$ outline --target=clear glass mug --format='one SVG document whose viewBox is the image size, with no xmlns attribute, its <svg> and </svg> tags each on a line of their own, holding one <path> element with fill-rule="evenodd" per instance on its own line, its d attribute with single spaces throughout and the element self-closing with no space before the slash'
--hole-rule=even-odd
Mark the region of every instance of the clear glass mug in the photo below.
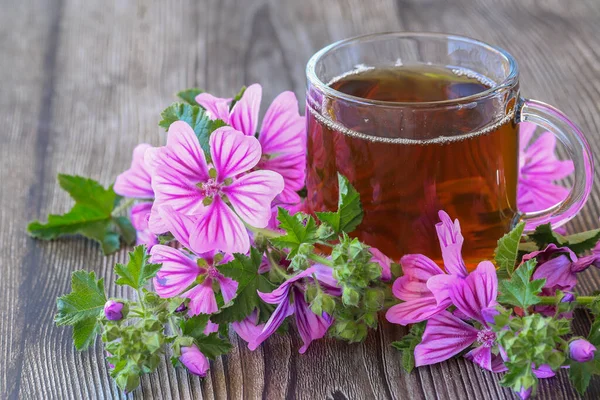
<svg viewBox="0 0 600 400">
<path fill-rule="evenodd" d="M 434 224 L 439 221 L 438 210 L 445 210 L 453 218 L 459 218 L 465 242 L 463 256 L 468 266 L 474 266 L 479 260 L 491 258 L 498 239 L 520 220 L 527 220 L 527 230 L 548 222 L 557 227 L 567 222 L 582 208 L 590 193 L 593 180 L 593 160 L 587 141 L 579 128 L 560 111 L 539 101 L 526 99 L 520 96 L 518 67 L 513 57 L 505 50 L 468 38 L 436 33 L 384 33 L 348 39 L 329 45 L 315 54 L 307 64 L 307 121 L 308 143 L 307 180 L 307 207 L 310 212 L 336 209 L 337 203 L 337 171 L 346 176 L 359 191 L 365 214 L 362 225 L 352 234 L 396 260 L 406 253 L 422 253 L 439 262 L 441 257 Z M 330 86 L 340 78 L 368 69 L 418 65 L 439 66 L 475 78 L 486 85 L 486 90 L 468 96 L 438 101 L 391 102 L 365 99 L 336 90 Z M 519 212 L 516 205 L 519 159 L 518 122 L 531 122 L 555 134 L 566 150 L 575 167 L 572 190 L 565 200 L 547 209 L 525 213 Z"/>
</svg>

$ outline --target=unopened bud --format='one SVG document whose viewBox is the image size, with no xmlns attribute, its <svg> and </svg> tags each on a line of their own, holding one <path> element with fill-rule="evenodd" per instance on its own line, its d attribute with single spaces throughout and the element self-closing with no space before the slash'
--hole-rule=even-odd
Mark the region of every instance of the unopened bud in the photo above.
<svg viewBox="0 0 600 400">
<path fill-rule="evenodd" d="M 117 321 L 123 319 L 124 315 L 123 309 L 124 307 L 124 303 L 112 300 L 108 300 L 105 304 L 104 308 L 104 312 L 107 320 L 113 321 Z"/>
</svg>

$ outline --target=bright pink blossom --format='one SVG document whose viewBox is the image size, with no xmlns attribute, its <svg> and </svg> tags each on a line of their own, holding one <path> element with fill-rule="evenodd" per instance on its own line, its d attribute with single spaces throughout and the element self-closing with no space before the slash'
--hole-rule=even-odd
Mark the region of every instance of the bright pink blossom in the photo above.
<svg viewBox="0 0 600 400">
<path fill-rule="evenodd" d="M 228 253 L 246 253 L 250 246 L 249 236 L 243 223 L 259 228 L 266 227 L 271 216 L 271 202 L 283 189 L 284 183 L 281 175 L 272 171 L 255 171 L 247 173 L 257 165 L 261 156 L 261 146 L 256 138 L 244 135 L 230 127 L 223 127 L 214 131 L 210 138 L 211 165 L 207 164 L 204 153 L 191 127 L 183 121 L 176 121 L 169 128 L 166 146 L 146 151 L 146 160 L 152 167 L 152 184 L 156 197 L 149 221 L 149 228 L 156 233 L 167 232 L 167 227 L 159 209 L 169 206 L 171 211 L 190 216 L 194 223 L 189 240 L 192 249 L 197 253 L 219 250 Z"/>
<path fill-rule="evenodd" d="M 181 347 L 181 355 L 179 358 L 179 360 L 189 371 L 191 373 L 202 377 L 205 376 L 210 366 L 208 360 L 195 344 L 190 345 L 192 346 Z"/>
<path fill-rule="evenodd" d="M 257 334 L 258 329 L 252 329 L 248 324 L 244 326 L 247 330 L 245 334 L 249 349 L 254 350 L 277 330 L 283 321 L 290 315 L 294 315 L 298 331 L 304 343 L 299 352 L 304 353 L 312 341 L 323 337 L 334 320 L 330 315 L 324 312 L 320 316 L 314 313 L 305 299 L 304 289 L 305 285 L 304 280 L 312 281 L 314 276 L 323 290 L 332 295 L 340 295 L 341 291 L 332 275 L 331 268 L 320 265 L 315 265 L 287 280 L 271 293 L 257 292 L 265 303 L 278 305 L 268 321 L 264 325 L 261 331 Z"/>
<path fill-rule="evenodd" d="M 152 147 L 148 144 L 143 143 L 136 146 L 133 152 L 132 162 L 130 168 L 119 175 L 117 178 L 113 188 L 115 192 L 121 196 L 144 200 L 152 200 L 154 197 L 154 192 L 151 185 L 151 177 L 149 168 L 145 162 L 145 151 Z M 153 202 L 144 201 L 133 206 L 130 212 L 130 218 L 133 226 L 137 232 L 136 241 L 137 245 L 145 244 L 149 249 L 158 242 L 156 235 L 152 234 L 148 228 L 148 221 Z"/>
<path fill-rule="evenodd" d="M 419 366 L 439 363 L 452 357 L 476 343 L 476 347 L 467 353 L 465 357 L 483 368 L 495 372 L 506 371 L 501 356 L 492 352 L 496 342 L 496 336 L 489 325 L 487 316 L 491 308 L 496 307 L 497 287 L 497 278 L 494 265 L 488 261 L 482 261 L 477 268 L 464 279 L 456 280 L 449 291 L 452 304 L 460 311 L 459 315 L 467 319 L 476 321 L 482 328 L 477 328 L 471 325 L 458 316 L 447 311 L 443 311 L 428 320 L 422 341 L 415 349 L 415 365 Z"/>
<path fill-rule="evenodd" d="M 188 254 L 174 248 L 162 245 L 155 245 L 150 252 L 152 262 L 163 264 L 154 279 L 155 292 L 164 299 L 177 296 L 189 298 L 189 315 L 210 314 L 217 312 L 218 308 L 214 290 L 215 283 L 219 288 L 224 301 L 228 303 L 235 297 L 238 283 L 232 279 L 224 276 L 218 271 L 216 258 L 218 253 Z M 182 214 L 171 212 L 167 209 L 163 213 L 163 219 L 172 235 L 185 247 L 189 249 L 189 240 L 190 232 L 193 227 L 193 221 L 188 217 Z M 219 263 L 224 263 L 232 259 L 228 256 L 224 256 Z"/>
<path fill-rule="evenodd" d="M 404 275 L 395 281 L 392 288 L 393 294 L 403 302 L 393 306 L 386 313 L 387 320 L 393 323 L 405 325 L 422 321 L 442 312 L 451 304 L 449 296 L 449 288 L 456 279 L 461 279 L 468 275 L 461 254 L 461 250 L 464 239 L 460 231 L 460 226 L 458 220 L 452 221 L 446 212 L 440 210 L 439 215 L 441 222 L 436 224 L 436 228 L 444 262 L 445 272 L 435 262 L 423 255 L 418 254 L 404 255 L 400 261 Z"/>
<path fill-rule="evenodd" d="M 278 201 L 287 204 L 297 204 L 301 199 L 296 192 L 304 187 L 305 181 L 306 147 L 306 132 L 305 121 L 298 111 L 298 102 L 293 92 L 287 91 L 277 96 L 267 110 L 258 134 L 258 139 L 262 147 L 262 156 L 257 168 L 278 172 L 283 177 L 285 184 L 284 190 L 278 197 Z M 262 87 L 258 84 L 253 84 L 248 87 L 239 101 L 229 110 L 230 98 L 219 98 L 207 93 L 198 94 L 196 101 L 207 110 L 213 119 L 221 119 L 237 130 L 249 136 L 253 136 L 257 133 L 259 112 L 262 94 Z"/>
<path fill-rule="evenodd" d="M 520 149 L 519 166 L 520 167 L 518 189 L 518 207 L 520 211 L 529 212 L 544 210 L 564 200 L 568 195 L 569 189 L 553 183 L 570 175 L 574 170 L 574 166 L 571 160 L 562 161 L 557 158 L 555 153 L 556 143 L 556 137 L 550 132 L 544 132 L 534 141 L 530 143 L 537 127 L 534 123 L 522 122 L 519 126 L 519 145 Z"/>
</svg>

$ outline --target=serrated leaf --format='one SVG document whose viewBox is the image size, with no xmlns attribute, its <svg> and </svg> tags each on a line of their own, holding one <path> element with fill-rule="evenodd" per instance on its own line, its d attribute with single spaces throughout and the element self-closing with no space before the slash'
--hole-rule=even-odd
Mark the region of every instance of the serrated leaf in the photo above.
<svg viewBox="0 0 600 400">
<path fill-rule="evenodd" d="M 154 277 L 162 265 L 149 263 L 149 256 L 144 245 L 140 246 L 136 246 L 132 252 L 129 252 L 129 260 L 127 265 L 117 263 L 114 268 L 115 273 L 120 277 L 114 283 L 121 285 L 127 285 L 135 289 L 140 289 L 146 285 L 150 279 Z"/>
<path fill-rule="evenodd" d="M 197 95 L 198 95 L 204 92 L 204 91 L 198 88 L 191 88 L 184 90 L 177 93 L 177 97 L 178 97 L 185 102 L 191 105 L 195 106 L 199 106 L 199 105 L 195 99 Z"/>
<path fill-rule="evenodd" d="M 402 354 L 402 367 L 408 374 L 414 369 L 415 365 L 414 352 L 415 348 L 422 340 L 422 336 L 425 329 L 425 322 L 415 324 L 411 327 L 410 332 L 399 341 L 392 342 L 392 347 L 401 352 Z"/>
<path fill-rule="evenodd" d="M 598 362 L 595 360 L 583 363 L 572 361 L 569 364 L 569 378 L 572 384 L 580 395 L 584 395 L 589 385 L 592 376 L 600 371 L 596 371 L 596 366 Z"/>
<path fill-rule="evenodd" d="M 317 226 L 315 220 L 310 216 L 301 213 L 297 213 L 292 216 L 288 211 L 283 208 L 279 207 L 278 214 L 279 228 L 285 231 L 284 235 L 271 239 L 271 242 L 280 249 L 289 249 L 288 260 L 294 257 L 302 243 L 314 244 L 317 239 Z"/>
<path fill-rule="evenodd" d="M 536 264 L 536 260 L 532 259 L 527 261 L 516 269 L 510 280 L 499 280 L 499 294 L 497 299 L 499 303 L 519 307 L 526 310 L 531 306 L 540 302 L 538 295 L 545 283 L 546 279 L 531 280 Z"/>
<path fill-rule="evenodd" d="M 519 249 L 519 243 L 525 226 L 525 222 L 520 222 L 515 228 L 498 240 L 498 244 L 495 250 L 495 260 L 497 265 L 501 270 L 505 270 L 510 277 L 513 273 Z"/>
<path fill-rule="evenodd" d="M 193 338 L 200 338 L 205 336 L 203 332 L 209 320 L 210 315 L 206 314 L 201 314 L 194 316 L 187 319 L 182 322 L 182 331 L 183 335 L 192 337 Z"/>
<path fill-rule="evenodd" d="M 92 342 L 99 331 L 99 326 L 97 321 L 98 317 L 102 314 L 104 306 L 107 301 L 104 290 L 103 279 L 96 280 L 95 273 L 81 270 L 72 273 L 71 282 L 72 292 L 62 296 L 57 299 L 57 305 L 58 311 L 55 317 L 55 322 L 58 326 L 65 325 L 73 325 L 73 338 L 75 345 L 78 350 L 84 349 Z"/>
<path fill-rule="evenodd" d="M 233 279 L 238 282 L 238 287 L 236 297 L 230 305 L 222 308 L 220 312 L 211 316 L 212 321 L 219 324 L 228 323 L 241 320 L 252 313 L 257 308 L 261 320 L 270 315 L 273 309 L 272 305 L 264 303 L 257 294 L 257 291 L 266 292 L 270 292 L 274 289 L 274 285 L 269 282 L 265 277 L 258 272 L 262 259 L 262 255 L 259 251 L 252 247 L 250 257 L 240 254 L 234 254 L 234 260 L 226 264 L 218 265 L 217 268 L 222 274 Z"/>
<path fill-rule="evenodd" d="M 202 353 L 208 358 L 213 360 L 229 352 L 232 346 L 228 339 L 222 338 L 216 333 L 211 333 L 210 335 L 195 339 L 195 342 Z"/>
<path fill-rule="evenodd" d="M 70 211 L 62 215 L 56 215 L 52 214 L 48 216 L 48 222 L 44 224 L 38 221 L 33 221 L 28 225 L 27 230 L 30 236 L 44 240 L 50 240 L 67 235 L 80 234 L 99 243 L 102 247 L 104 254 L 112 254 L 120 248 L 120 233 L 116 230 L 116 226 L 120 230 L 125 228 L 124 222 L 113 217 L 111 213 L 119 199 L 111 187 L 106 189 L 97 182 L 91 179 L 78 176 L 61 175 L 58 178 L 60 186 L 69 193 L 76 202 Z M 126 231 L 123 236 L 125 241 L 131 241 L 131 231 Z"/>
<path fill-rule="evenodd" d="M 362 206 L 360 202 L 360 195 L 344 176 L 338 173 L 338 185 L 339 189 L 338 204 L 338 210 L 335 212 L 317 212 L 316 214 L 320 221 L 326 223 L 332 227 L 336 234 L 344 233 L 350 233 L 362 222 L 363 216 Z"/>
<path fill-rule="evenodd" d="M 567 247 L 575 253 L 579 255 L 594 248 L 600 239 L 600 229 L 597 229 L 566 236 L 563 236 L 553 231 L 552 230 L 550 224 L 545 224 L 537 227 L 533 233 L 528 234 L 528 237 L 533 240 L 540 249 L 544 248 L 549 244 L 554 244 L 559 247 Z"/>
<path fill-rule="evenodd" d="M 590 329 L 590 331 L 588 337 L 588 341 L 594 345 L 595 347 L 600 348 L 600 319 L 596 318 L 593 323 Z"/>
<path fill-rule="evenodd" d="M 210 152 L 209 139 L 211 134 L 217 129 L 226 125 L 222 120 L 211 120 L 205 110 L 198 106 L 182 103 L 175 103 L 170 106 L 161 113 L 162 119 L 158 124 L 167 130 L 174 121 L 183 121 L 189 124 L 193 129 L 206 156 L 210 158 Z"/>
</svg>

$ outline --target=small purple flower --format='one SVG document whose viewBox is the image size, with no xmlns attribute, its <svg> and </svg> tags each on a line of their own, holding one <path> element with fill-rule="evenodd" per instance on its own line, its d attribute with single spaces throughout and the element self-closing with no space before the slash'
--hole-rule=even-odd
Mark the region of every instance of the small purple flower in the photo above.
<svg viewBox="0 0 600 400">
<path fill-rule="evenodd" d="M 570 358 L 573 360 L 581 363 L 591 361 L 594 357 L 597 348 L 588 341 L 584 339 L 580 338 L 572 341 L 569 344 L 569 348 Z"/>
<path fill-rule="evenodd" d="M 181 355 L 179 358 L 180 362 L 188 369 L 190 373 L 203 377 L 205 376 L 209 368 L 209 363 L 207 359 L 204 355 L 198 348 L 194 343 L 192 346 L 186 347 L 181 347 Z"/>
<path fill-rule="evenodd" d="M 523 387 L 521 387 L 521 388 L 517 393 L 522 400 L 527 400 L 530 396 L 532 391 L 532 387 L 526 389 Z"/>
<path fill-rule="evenodd" d="M 117 321 L 123 319 L 123 314 L 122 312 L 124 305 L 123 303 L 112 300 L 108 300 L 105 304 L 104 308 L 104 312 L 107 319 L 111 321 Z"/>
</svg>

